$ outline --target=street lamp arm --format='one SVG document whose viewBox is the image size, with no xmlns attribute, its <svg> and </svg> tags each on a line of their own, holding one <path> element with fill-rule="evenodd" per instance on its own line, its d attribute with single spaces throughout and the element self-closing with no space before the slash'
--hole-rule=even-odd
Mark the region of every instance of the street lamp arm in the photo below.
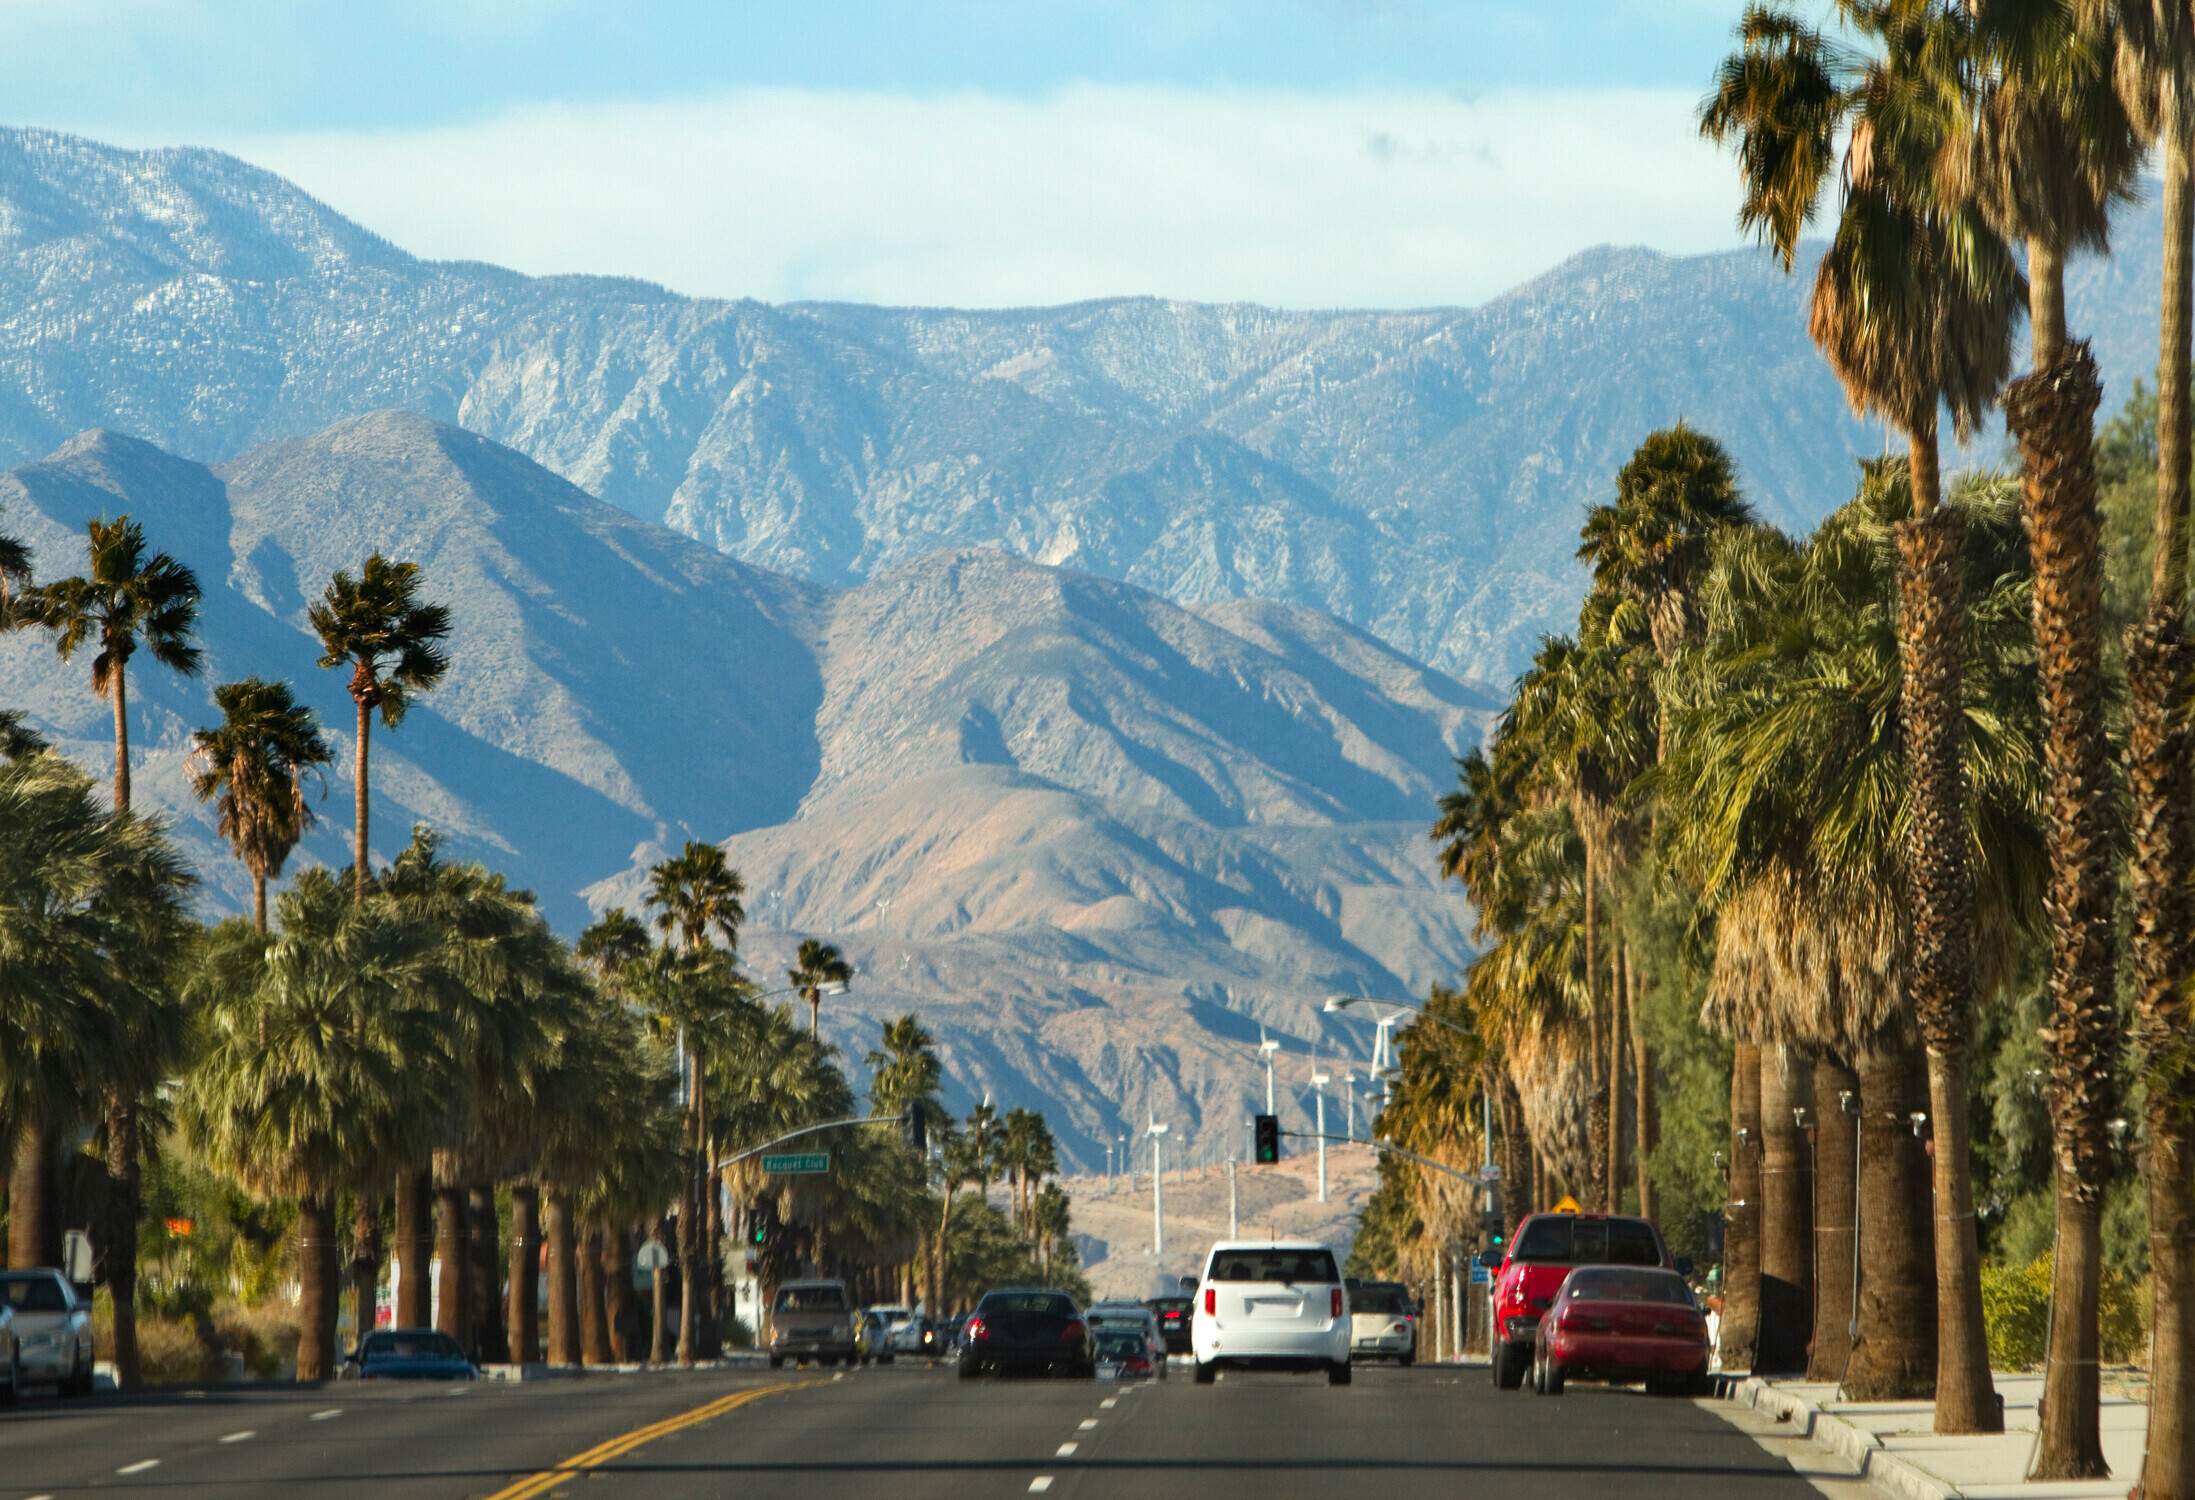
<svg viewBox="0 0 2195 1500">
<path fill-rule="evenodd" d="M 901 1123 L 899 1116 L 878 1116 L 874 1117 L 852 1117 L 803 1127 L 738 1152 L 717 1162 L 712 1170 L 721 1171 L 739 1162 L 772 1148 L 806 1136 L 835 1129 L 875 1125 L 897 1125 Z"/>
</svg>

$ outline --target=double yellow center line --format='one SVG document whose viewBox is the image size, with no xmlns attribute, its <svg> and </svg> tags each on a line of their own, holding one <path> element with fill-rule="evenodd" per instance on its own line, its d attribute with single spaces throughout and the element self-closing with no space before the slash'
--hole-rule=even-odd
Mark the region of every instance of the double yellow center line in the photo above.
<svg viewBox="0 0 2195 1500">
<path fill-rule="evenodd" d="M 736 1392 L 679 1415 L 646 1425 L 605 1441 L 554 1468 L 535 1473 L 491 1495 L 487 1500 L 535 1500 L 560 1484 L 598 1468 L 654 1440 L 720 1416 L 742 1406 L 761 1399 L 830 1383 L 827 1379 L 779 1383 Z"/>
</svg>

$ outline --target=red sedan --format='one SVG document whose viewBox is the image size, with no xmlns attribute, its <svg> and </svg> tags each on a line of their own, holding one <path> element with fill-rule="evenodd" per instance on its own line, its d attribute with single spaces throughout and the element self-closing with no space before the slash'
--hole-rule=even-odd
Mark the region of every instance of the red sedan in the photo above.
<svg viewBox="0 0 2195 1500">
<path fill-rule="evenodd" d="M 1563 1281 L 1538 1329 L 1530 1384 L 1539 1394 L 1560 1395 L 1568 1378 L 1587 1378 L 1613 1383 L 1644 1382 L 1650 1393 L 1669 1395 L 1704 1394 L 1708 1388 L 1709 1343 L 1705 1318 L 1684 1278 L 1670 1271 L 1653 1268 L 1590 1266 L 1573 1270 Z"/>
</svg>

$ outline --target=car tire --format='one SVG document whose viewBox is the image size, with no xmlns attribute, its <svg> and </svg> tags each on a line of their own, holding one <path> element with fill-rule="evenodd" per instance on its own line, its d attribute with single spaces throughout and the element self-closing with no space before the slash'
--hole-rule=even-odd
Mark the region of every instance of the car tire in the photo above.
<svg viewBox="0 0 2195 1500">
<path fill-rule="evenodd" d="M 1327 1370 L 1327 1378 L 1329 1386 L 1343 1386 L 1351 1384 L 1353 1380 L 1353 1366 L 1347 1359 L 1341 1361 L 1330 1363 Z"/>
<path fill-rule="evenodd" d="M 769 1367 L 774 1370 L 782 1368 L 784 1363 L 783 1356 L 776 1354 L 771 1354 L 768 1358 Z"/>
<path fill-rule="evenodd" d="M 980 1374 L 980 1368 L 976 1362 L 971 1360 L 963 1360 L 958 1362 L 957 1369 L 958 1378 L 962 1380 L 973 1380 Z"/>
<path fill-rule="evenodd" d="M 1505 1340 L 1495 1342 L 1490 1359 L 1493 1383 L 1498 1390 L 1517 1390 L 1523 1382 L 1527 1360 L 1524 1352 Z"/>
<path fill-rule="evenodd" d="M 1550 1358 L 1544 1364 L 1541 1387 L 1542 1393 L 1551 1396 L 1561 1396 L 1564 1392 L 1566 1376 L 1559 1361 Z"/>
<path fill-rule="evenodd" d="M 11 1355 L 10 1378 L 4 1393 L 0 1393 L 0 1407 L 13 1407 L 18 1403 L 22 1390 L 23 1379 L 19 1354 Z"/>
<path fill-rule="evenodd" d="M 1398 1357 L 1397 1362 L 1401 1368 L 1412 1368 L 1415 1363 L 1415 1350 L 1411 1349 Z"/>
<path fill-rule="evenodd" d="M 1212 1385 L 1216 1379 L 1217 1371 L 1216 1363 L 1210 1363 L 1199 1361 L 1194 1364 L 1194 1383 L 1201 1385 Z"/>
</svg>

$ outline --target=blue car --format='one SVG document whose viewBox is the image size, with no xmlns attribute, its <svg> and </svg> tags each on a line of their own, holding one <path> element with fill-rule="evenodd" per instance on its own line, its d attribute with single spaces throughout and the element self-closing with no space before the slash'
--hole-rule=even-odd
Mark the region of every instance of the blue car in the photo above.
<svg viewBox="0 0 2195 1500">
<path fill-rule="evenodd" d="M 462 1380 L 475 1378 L 480 1372 L 453 1338 L 435 1329 L 395 1329 L 371 1333 L 347 1363 L 354 1374 L 363 1379 Z"/>
</svg>

